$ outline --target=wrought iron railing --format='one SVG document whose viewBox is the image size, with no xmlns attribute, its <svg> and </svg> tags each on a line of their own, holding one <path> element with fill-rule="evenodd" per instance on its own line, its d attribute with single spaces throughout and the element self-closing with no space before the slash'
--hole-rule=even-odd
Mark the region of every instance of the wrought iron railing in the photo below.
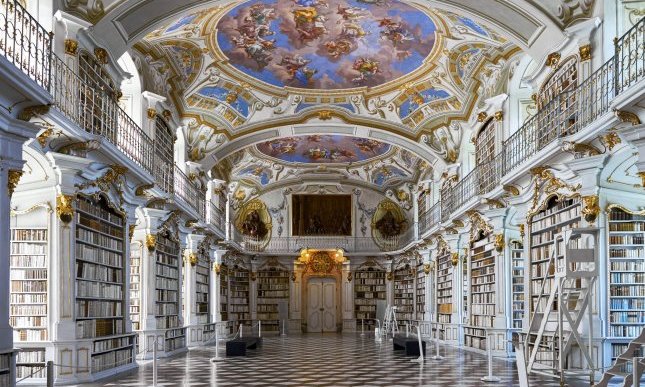
<svg viewBox="0 0 645 387">
<path fill-rule="evenodd" d="M 214 227 L 219 230 L 223 232 L 225 227 L 225 214 L 213 201 L 208 201 L 208 222 Z"/>
<path fill-rule="evenodd" d="M 419 215 L 419 231 L 420 235 L 424 234 L 434 227 L 440 223 L 441 219 L 441 203 L 437 202 L 426 211 Z"/>
<path fill-rule="evenodd" d="M 183 202 L 187 204 L 199 214 L 201 220 L 205 220 L 205 193 L 191 181 L 185 173 L 176 165 L 174 167 L 174 190 L 175 196 L 179 197 Z"/>
<path fill-rule="evenodd" d="M 88 85 L 69 67 L 57 56 L 52 55 L 52 74 L 49 91 L 53 98 L 54 107 L 85 131 L 94 135 L 104 138 L 113 144 L 135 163 L 151 174 L 153 170 L 153 142 L 150 138 L 118 105 L 116 101 L 104 91 L 96 89 Z"/>
<path fill-rule="evenodd" d="M 644 74 L 645 66 L 645 18 L 641 18 L 635 25 L 619 38 L 615 42 L 615 61 L 616 71 L 615 84 L 616 94 L 620 94 L 624 90 L 642 79 Z"/>
<path fill-rule="evenodd" d="M 49 90 L 50 74 L 51 70 L 52 34 L 40 25 L 36 19 L 32 17 L 17 0 L 0 0 L 0 52 L 5 58 L 22 71 L 44 89 Z"/>
</svg>

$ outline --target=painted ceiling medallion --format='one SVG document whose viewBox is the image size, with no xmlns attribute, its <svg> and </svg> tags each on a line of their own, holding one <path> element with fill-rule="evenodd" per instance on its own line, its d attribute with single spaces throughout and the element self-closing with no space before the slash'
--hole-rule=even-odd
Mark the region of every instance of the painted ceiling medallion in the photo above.
<svg viewBox="0 0 645 387">
<path fill-rule="evenodd" d="M 342 89 L 367 86 L 374 87 L 396 79 L 420 67 L 431 52 L 435 43 L 435 24 L 427 14 L 396 0 L 263 0 L 244 3 L 234 8 L 221 18 L 217 26 L 217 41 L 219 48 L 234 67 L 248 75 L 275 86 L 311 89 Z"/>
<path fill-rule="evenodd" d="M 336 164 L 355 162 L 363 162 L 383 155 L 391 149 L 391 145 L 370 139 L 336 135 L 308 135 L 282 138 L 261 143 L 257 145 L 257 150 L 263 154 L 286 162 L 299 163 Z"/>
</svg>

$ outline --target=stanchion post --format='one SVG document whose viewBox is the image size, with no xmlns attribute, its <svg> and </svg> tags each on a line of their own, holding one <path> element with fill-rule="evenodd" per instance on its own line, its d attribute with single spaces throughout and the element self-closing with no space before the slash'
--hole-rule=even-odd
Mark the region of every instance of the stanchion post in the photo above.
<svg viewBox="0 0 645 387">
<path fill-rule="evenodd" d="M 440 325 L 436 324 L 435 333 L 435 342 L 436 352 L 435 356 L 432 357 L 433 360 L 443 360 L 443 358 L 440 354 L 439 332 L 439 326 Z"/>
<path fill-rule="evenodd" d="M 243 325 L 241 322 L 239 325 L 239 335 L 240 333 L 239 337 L 242 338 L 243 336 Z"/>
<path fill-rule="evenodd" d="M 420 331 L 420 327 L 418 326 L 416 327 L 417 331 L 417 335 L 419 348 L 419 356 L 417 359 L 411 360 L 414 362 L 418 362 L 422 364 L 424 363 L 424 357 L 423 344 Z"/>
<path fill-rule="evenodd" d="M 361 319 L 361 332 L 360 336 L 362 337 L 365 336 L 364 329 L 364 319 Z"/>
<path fill-rule="evenodd" d="M 484 377 L 481 378 L 482 381 L 487 382 L 500 382 L 501 380 L 499 377 L 493 376 L 492 365 L 492 341 L 491 336 L 487 331 L 487 339 L 488 361 L 488 375 Z"/>
<path fill-rule="evenodd" d="M 258 320 L 258 337 L 261 337 L 261 320 Z"/>
<path fill-rule="evenodd" d="M 46 369 L 47 387 L 53 387 L 54 385 L 54 362 L 52 361 L 47 361 L 46 365 Z"/>
<path fill-rule="evenodd" d="M 634 387 L 639 387 L 640 385 L 640 376 L 638 372 L 639 359 L 637 357 L 633 357 L 635 358 L 632 358 L 632 369 L 633 367 L 632 374 L 633 372 L 632 379 L 632 383 Z"/>
<path fill-rule="evenodd" d="M 282 322 L 283 320 L 282 331 L 282 335 L 280 336 L 286 336 L 286 320 L 283 319 Z"/>
<path fill-rule="evenodd" d="M 156 387 L 157 385 L 157 352 L 158 336 L 155 336 L 155 338 L 153 348 L 153 386 Z"/>
<path fill-rule="evenodd" d="M 405 325 L 406 327 L 406 339 L 409 335 L 409 327 L 408 322 L 404 323 L 407 325 Z"/>
<path fill-rule="evenodd" d="M 224 358 L 220 357 L 219 354 L 219 334 L 217 323 L 215 326 L 215 338 L 216 342 L 215 349 L 216 350 L 215 357 L 211 358 L 211 362 L 216 362 L 224 360 Z"/>
</svg>

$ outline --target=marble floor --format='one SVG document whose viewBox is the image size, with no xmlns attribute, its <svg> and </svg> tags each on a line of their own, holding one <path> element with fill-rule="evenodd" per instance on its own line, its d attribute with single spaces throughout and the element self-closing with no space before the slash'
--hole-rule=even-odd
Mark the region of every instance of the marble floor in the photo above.
<svg viewBox="0 0 645 387">
<path fill-rule="evenodd" d="M 494 359 L 494 375 L 501 378 L 501 383 L 487 384 L 479 379 L 487 374 L 487 359 L 484 355 L 449 346 L 440 348 L 445 359 L 441 361 L 433 360 L 427 357 L 422 365 L 411 361 L 412 357 L 406 357 L 401 351 L 393 352 L 391 341 L 376 343 L 372 337 L 361 337 L 357 334 L 308 334 L 283 337 L 275 336 L 265 337 L 263 347 L 257 350 L 250 350 L 251 354 L 247 357 L 232 357 L 216 363 L 209 361 L 215 354 L 215 346 L 200 347 L 170 358 L 159 361 L 158 374 L 159 386 L 446 386 L 463 387 L 488 385 L 505 386 L 519 386 L 515 362 L 499 359 Z M 152 362 L 147 362 L 135 370 L 112 380 L 107 380 L 91 386 L 152 386 Z M 531 378 L 530 386 L 551 387 L 560 386 L 555 380 L 542 378 Z M 589 382 L 568 384 L 572 386 L 588 386 Z M 222 344 L 219 356 L 225 356 Z"/>
</svg>

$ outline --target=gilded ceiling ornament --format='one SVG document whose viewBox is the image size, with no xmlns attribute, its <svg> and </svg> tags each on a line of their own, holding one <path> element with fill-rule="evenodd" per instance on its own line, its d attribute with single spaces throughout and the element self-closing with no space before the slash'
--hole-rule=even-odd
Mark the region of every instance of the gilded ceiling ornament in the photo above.
<svg viewBox="0 0 645 387">
<path fill-rule="evenodd" d="M 601 210 L 599 206 L 599 199 L 597 195 L 591 195 L 582 197 L 583 203 L 582 214 L 585 220 L 590 223 L 594 223 L 597 217 Z"/>
<path fill-rule="evenodd" d="M 9 198 L 11 198 L 16 188 L 23 173 L 23 171 L 21 170 L 9 170 L 8 173 L 8 181 L 7 185 L 8 189 L 8 194 Z"/>
<path fill-rule="evenodd" d="M 155 108 L 148 108 L 147 111 L 147 117 L 152 120 L 156 118 L 157 112 Z"/>
<path fill-rule="evenodd" d="M 156 248 L 156 235 L 154 234 L 148 234 L 146 235 L 145 244 L 149 252 L 153 252 Z"/>
<path fill-rule="evenodd" d="M 494 117 L 496 121 L 502 121 L 503 119 L 503 111 L 498 111 L 494 113 Z"/>
<path fill-rule="evenodd" d="M 495 237 L 494 246 L 497 252 L 502 252 L 505 246 L 504 234 L 502 233 L 498 233 L 500 234 L 495 234 Z"/>
<path fill-rule="evenodd" d="M 471 211 L 467 213 L 471 223 L 470 238 L 470 242 L 475 241 L 479 234 L 488 235 L 494 231 L 491 225 L 485 220 L 481 214 L 475 211 Z"/>
<path fill-rule="evenodd" d="M 586 61 L 591 60 L 592 48 L 590 43 L 586 44 L 579 47 L 579 53 L 581 61 Z"/>
<path fill-rule="evenodd" d="M 74 213 L 73 202 L 75 199 L 74 195 L 68 195 L 62 194 L 57 196 L 56 201 L 56 213 L 58 217 L 62 222 L 66 224 L 70 222 L 73 218 Z"/>
<path fill-rule="evenodd" d="M 35 106 L 30 106 L 23 109 L 18 115 L 17 119 L 24 121 L 29 121 L 35 117 L 44 115 L 48 113 L 50 109 L 51 105 L 33 105 Z"/>
<path fill-rule="evenodd" d="M 320 110 L 322 111 L 318 111 L 318 119 L 321 120 L 331 120 L 332 118 L 332 111 L 328 110 Z"/>
<path fill-rule="evenodd" d="M 238 189 L 235 193 L 234 195 L 234 199 L 241 201 L 245 200 L 246 196 L 246 192 L 242 189 Z"/>
<path fill-rule="evenodd" d="M 642 172 L 638 172 L 637 174 L 641 179 L 641 187 L 645 187 L 645 171 L 640 171 Z"/>
<path fill-rule="evenodd" d="M 94 53 L 97 60 L 100 64 L 107 64 L 108 62 L 108 53 L 104 48 L 98 47 L 94 49 Z"/>
<path fill-rule="evenodd" d="M 615 114 L 618 119 L 622 122 L 625 123 L 631 123 L 632 125 L 633 126 L 638 125 L 641 123 L 639 117 L 634 113 L 628 111 L 620 110 L 615 110 Z"/>
<path fill-rule="evenodd" d="M 557 52 L 553 52 L 548 55 L 546 61 L 545 60 L 545 65 L 554 69 L 557 68 L 561 58 L 561 54 Z"/>
<path fill-rule="evenodd" d="M 614 147 L 622 142 L 621 138 L 620 138 L 616 132 L 612 130 L 613 131 L 609 131 L 604 135 L 600 136 L 600 140 L 603 145 L 607 147 L 610 151 L 613 150 Z"/>
<path fill-rule="evenodd" d="M 483 111 L 477 115 L 477 122 L 484 122 L 488 117 L 487 113 Z"/>
<path fill-rule="evenodd" d="M 229 105 L 234 103 L 238 98 L 238 93 L 235 91 L 231 91 L 226 95 L 225 100 Z"/>
<path fill-rule="evenodd" d="M 65 54 L 74 56 L 77 54 L 78 48 L 78 41 L 73 39 L 65 39 L 64 44 Z"/>
</svg>

